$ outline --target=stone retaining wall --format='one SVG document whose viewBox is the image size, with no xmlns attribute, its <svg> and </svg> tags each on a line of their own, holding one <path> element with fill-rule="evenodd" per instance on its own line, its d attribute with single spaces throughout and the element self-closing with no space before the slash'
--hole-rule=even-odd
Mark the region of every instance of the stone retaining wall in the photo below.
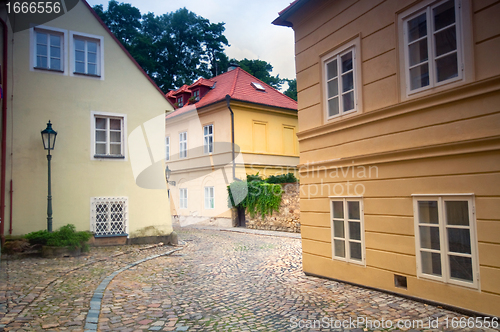
<svg viewBox="0 0 500 332">
<path fill-rule="evenodd" d="M 299 195 L 300 191 L 298 183 L 282 184 L 282 186 L 284 191 L 282 195 L 282 200 L 279 212 L 275 212 L 271 215 L 266 215 L 263 220 L 261 214 L 256 214 L 253 219 L 247 212 L 246 214 L 246 228 L 255 229 L 281 231 L 300 233 L 300 208 Z"/>
</svg>

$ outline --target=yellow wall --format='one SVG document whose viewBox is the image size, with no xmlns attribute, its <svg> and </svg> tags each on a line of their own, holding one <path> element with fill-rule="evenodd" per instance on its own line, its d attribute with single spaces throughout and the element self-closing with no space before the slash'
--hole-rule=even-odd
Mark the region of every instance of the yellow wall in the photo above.
<svg viewBox="0 0 500 332">
<path fill-rule="evenodd" d="M 29 59 L 30 53 L 30 42 L 29 29 L 13 34 L 14 43 L 10 43 L 9 92 L 14 97 L 9 101 L 8 138 L 8 156 L 7 185 L 12 178 L 14 188 L 12 213 L 14 234 L 21 234 L 46 228 L 47 180 L 47 167 L 46 152 L 42 147 L 40 132 L 50 118 L 58 134 L 52 161 L 52 187 L 54 218 L 53 230 L 68 223 L 75 224 L 78 230 L 88 230 L 90 226 L 90 198 L 97 196 L 127 196 L 129 205 L 129 236 L 168 234 L 172 231 L 169 207 L 166 190 L 143 189 L 136 185 L 132 172 L 128 150 L 126 160 L 91 160 L 91 111 L 127 114 L 127 135 L 147 121 L 173 108 L 160 93 L 139 70 L 84 5 L 81 1 L 72 11 L 44 25 L 104 37 L 104 51 L 103 80 L 88 77 L 64 75 L 40 71 L 30 71 Z M 63 46 L 68 49 L 69 63 L 73 60 L 67 43 Z M 159 166 L 158 173 L 161 179 L 163 170 Z"/>
<path fill-rule="evenodd" d="M 305 272 L 348 281 L 499 316 L 500 289 L 497 285 L 500 275 L 500 192 L 498 188 L 500 181 L 500 62 L 500 26 L 495 19 L 500 9 L 500 2 L 462 1 L 464 9 L 465 42 L 471 45 L 463 51 L 466 58 L 464 80 L 411 97 L 406 96 L 401 68 L 398 15 L 416 3 L 411 0 L 346 1 L 311 0 L 289 19 L 293 23 L 295 33 L 299 115 L 301 202 L 301 218 L 303 245 L 303 263 Z M 447 194 L 470 193 L 474 194 L 479 264 L 479 289 L 471 289 L 417 277 L 412 194 Z M 361 108 L 357 113 L 328 121 L 324 115 L 321 57 L 349 41 L 359 39 L 361 85 L 359 90 Z M 352 190 L 356 184 L 363 189 L 366 267 L 332 260 L 329 196 L 338 196 L 341 188 L 347 196 L 348 180 Z M 394 284 L 394 273 L 408 277 L 408 289 L 397 288 Z M 372 168 L 372 174 L 357 173 L 358 167 Z M 355 167 L 355 173 L 348 172 L 348 167 Z"/>
</svg>

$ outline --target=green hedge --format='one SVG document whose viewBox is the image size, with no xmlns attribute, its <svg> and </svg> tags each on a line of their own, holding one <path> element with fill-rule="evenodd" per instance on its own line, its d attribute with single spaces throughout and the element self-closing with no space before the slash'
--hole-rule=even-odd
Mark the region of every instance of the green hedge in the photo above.
<svg viewBox="0 0 500 332">
<path fill-rule="evenodd" d="M 62 227 L 55 231 L 50 233 L 46 230 L 37 231 L 27 234 L 25 237 L 30 243 L 32 245 L 36 244 L 52 246 L 63 247 L 67 246 L 75 248 L 79 248 L 83 247 L 86 248 L 85 242 L 87 242 L 93 235 L 89 232 L 81 231 L 76 233 L 76 228 L 73 224 L 69 224 Z"/>
</svg>

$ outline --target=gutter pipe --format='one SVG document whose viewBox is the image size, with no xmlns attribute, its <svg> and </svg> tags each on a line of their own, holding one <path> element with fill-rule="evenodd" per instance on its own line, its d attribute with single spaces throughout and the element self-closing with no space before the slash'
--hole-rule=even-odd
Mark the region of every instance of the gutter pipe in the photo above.
<svg viewBox="0 0 500 332">
<path fill-rule="evenodd" d="M 8 70 L 7 66 L 8 46 L 8 27 L 4 20 L 0 18 L 0 22 L 3 28 L 3 51 L 2 74 L 2 87 L 3 91 L 2 106 L 2 125 L 1 132 L 2 130 L 1 145 L 1 151 L 0 184 L 0 243 L 3 245 L 5 239 L 4 234 L 5 216 L 5 212 L 6 168 L 7 124 L 7 86 Z"/>
<path fill-rule="evenodd" d="M 227 106 L 231 114 L 231 129 L 232 157 L 232 171 L 233 181 L 236 180 L 235 173 L 235 151 L 234 146 L 235 142 L 234 135 L 234 113 L 231 108 L 230 106 L 230 102 L 231 98 L 229 94 L 228 93 L 225 97 Z"/>
</svg>

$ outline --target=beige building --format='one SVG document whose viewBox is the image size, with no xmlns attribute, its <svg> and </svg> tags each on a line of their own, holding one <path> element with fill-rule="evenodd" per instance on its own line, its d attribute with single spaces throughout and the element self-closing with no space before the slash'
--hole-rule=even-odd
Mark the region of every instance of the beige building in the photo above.
<svg viewBox="0 0 500 332">
<path fill-rule="evenodd" d="M 53 223 L 53 230 L 67 224 L 74 224 L 78 230 L 90 230 L 103 241 L 170 234 L 172 230 L 169 205 L 163 172 L 164 113 L 174 109 L 163 94 L 125 50 L 85 1 L 79 1 L 68 12 L 46 23 L 19 31 L 8 20 L 4 6 L 0 14 L 3 24 L 0 33 L 3 102 L 2 107 L 3 120 L 2 125 L 1 224 L 2 235 L 18 235 L 47 228 L 47 151 L 43 149 L 40 133 L 50 119 L 57 136 L 55 150 L 51 151 Z M 148 180 L 162 184 L 153 188 L 148 184 Z"/>
<path fill-rule="evenodd" d="M 298 90 L 303 269 L 306 273 L 345 281 L 492 315 L 500 316 L 500 109 L 500 2 L 475 0 L 421 1 L 409 0 L 363 1 L 297 0 L 280 13 L 274 24 L 292 27 L 295 32 L 296 65 Z"/>
<path fill-rule="evenodd" d="M 298 161 L 297 118 L 296 101 L 288 97 L 254 77 L 237 66 L 236 68 L 211 79 L 200 79 L 189 86 L 184 86 L 175 91 L 171 91 L 166 95 L 178 109 L 166 116 L 166 153 L 167 165 L 171 171 L 169 188 L 172 196 L 172 214 L 179 216 L 181 225 L 193 223 L 207 222 L 228 226 L 232 225 L 231 210 L 228 206 L 227 186 L 236 179 L 245 180 L 247 174 L 258 174 L 265 177 L 278 174 L 296 173 Z"/>
</svg>

